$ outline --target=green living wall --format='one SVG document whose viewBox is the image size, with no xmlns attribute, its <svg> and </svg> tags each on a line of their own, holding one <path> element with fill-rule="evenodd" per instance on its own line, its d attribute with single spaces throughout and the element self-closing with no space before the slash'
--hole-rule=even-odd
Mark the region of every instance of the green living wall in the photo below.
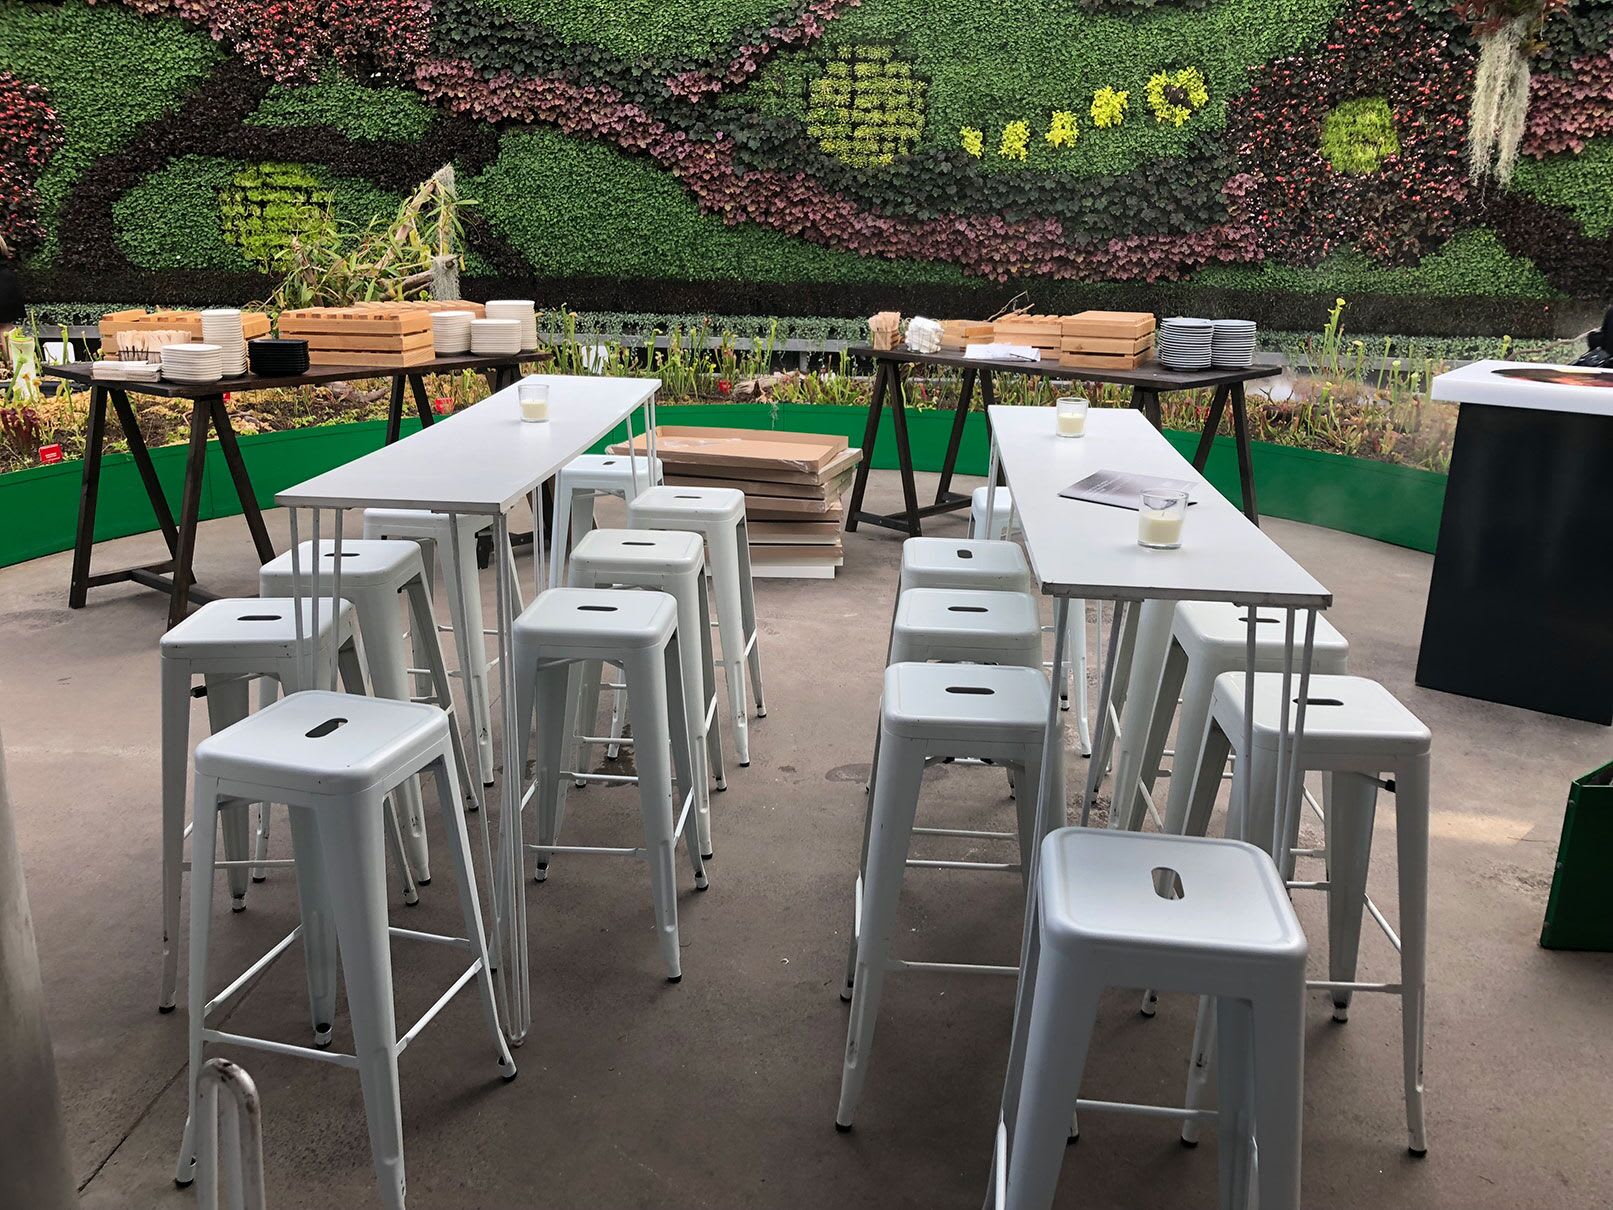
<svg viewBox="0 0 1613 1210">
<path fill-rule="evenodd" d="M 261 296 L 281 246 L 316 223 L 365 224 L 443 163 L 453 163 L 468 198 L 470 293 L 516 290 L 597 310 L 860 314 L 873 307 L 978 314 L 1025 288 L 1042 308 L 1128 304 L 1238 311 L 1288 329 L 1317 322 L 1336 293 L 1350 294 L 1357 325 L 1385 331 L 1541 331 L 1567 303 L 1600 296 L 1613 269 L 1613 0 L 723 0 L 0 0 L 0 235 L 22 261 L 34 300 L 220 301 Z"/>
</svg>

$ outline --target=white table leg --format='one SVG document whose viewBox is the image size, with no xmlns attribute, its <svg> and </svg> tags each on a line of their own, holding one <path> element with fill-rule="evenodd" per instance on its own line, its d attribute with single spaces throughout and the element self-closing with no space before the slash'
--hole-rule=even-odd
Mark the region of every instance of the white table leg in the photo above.
<svg viewBox="0 0 1613 1210">
<path fill-rule="evenodd" d="M 1176 605 L 1171 600 L 1148 600 L 1141 603 L 1120 727 L 1119 748 L 1111 794 L 1109 827 L 1137 830 L 1142 826 L 1140 780 L 1147 742 L 1156 706 L 1169 644 Z"/>
</svg>

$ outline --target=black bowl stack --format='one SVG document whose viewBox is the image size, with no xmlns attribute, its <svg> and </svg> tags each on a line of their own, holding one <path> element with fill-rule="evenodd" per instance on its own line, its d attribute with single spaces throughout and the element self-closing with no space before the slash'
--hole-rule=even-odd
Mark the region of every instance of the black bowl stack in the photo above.
<svg viewBox="0 0 1613 1210">
<path fill-rule="evenodd" d="M 248 360 L 252 373 L 262 376 L 285 377 L 307 373 L 310 364 L 308 342 L 302 339 L 257 338 L 248 342 Z"/>
</svg>

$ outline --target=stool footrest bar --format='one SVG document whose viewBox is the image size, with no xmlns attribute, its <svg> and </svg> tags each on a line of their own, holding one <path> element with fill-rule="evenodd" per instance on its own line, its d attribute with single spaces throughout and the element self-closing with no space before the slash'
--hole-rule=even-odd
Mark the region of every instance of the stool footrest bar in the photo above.
<svg viewBox="0 0 1613 1210">
<path fill-rule="evenodd" d="M 202 1015 L 204 1020 L 218 1008 L 255 982 L 302 934 L 302 927 L 300 923 L 268 950 L 255 962 L 245 970 L 220 993 L 205 1004 Z"/>
<path fill-rule="evenodd" d="M 1021 868 L 1020 863 L 957 861 L 930 859 L 907 859 L 904 864 L 909 868 L 963 870 L 974 870 L 996 872 L 1018 872 Z"/>
<path fill-rule="evenodd" d="M 552 854 L 559 853 L 586 855 L 623 855 L 644 857 L 648 852 L 642 848 L 591 846 L 573 846 L 559 845 L 547 846 L 536 844 L 526 844 L 527 851 Z"/>
<path fill-rule="evenodd" d="M 1107 1112 L 1137 1116 L 1189 1121 L 1215 1122 L 1219 1114 L 1213 1109 L 1189 1109 L 1185 1107 L 1162 1106 L 1079 1098 L 1076 1103 L 1076 1112 Z"/>
<path fill-rule="evenodd" d="M 1376 983 L 1322 980 L 1312 981 L 1307 980 L 1306 985 L 1307 990 L 1346 991 L 1359 992 L 1370 992 L 1399 995 L 1403 993 L 1403 985 L 1399 983 Z"/>
<path fill-rule="evenodd" d="M 247 1035 L 241 1035 L 213 1029 L 202 1029 L 202 1040 L 265 1051 L 286 1056 L 312 1059 L 344 1067 L 357 1069 L 358 1065 L 357 1057 L 348 1053 L 295 1045 Z"/>
<path fill-rule="evenodd" d="M 913 827 L 912 832 L 916 835 L 926 835 L 998 840 L 1007 841 L 1018 839 L 1014 832 L 924 827 Z"/>
<path fill-rule="evenodd" d="M 396 1043 L 396 1053 L 401 1054 L 409 1044 L 440 1012 L 466 984 L 482 970 L 482 960 L 479 956 L 468 966 L 454 982 L 439 998 L 410 1028 Z M 395 933 L 402 930 L 391 930 Z M 430 936 L 417 934 L 415 936 Z"/>
<path fill-rule="evenodd" d="M 923 971 L 965 973 L 1017 977 L 1020 968 L 1016 965 L 1001 965 L 911 961 L 896 959 L 887 959 L 887 971 Z"/>
</svg>

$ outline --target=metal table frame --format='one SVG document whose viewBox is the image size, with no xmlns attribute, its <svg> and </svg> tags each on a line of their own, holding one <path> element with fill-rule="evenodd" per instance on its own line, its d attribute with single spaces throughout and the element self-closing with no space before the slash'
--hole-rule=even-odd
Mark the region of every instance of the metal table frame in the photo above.
<svg viewBox="0 0 1613 1210">
<path fill-rule="evenodd" d="M 317 564 L 305 572 L 299 557 L 299 511 L 308 511 L 316 551 L 321 535 L 321 514 L 328 509 L 333 513 L 334 556 L 329 597 L 340 599 L 344 510 L 371 506 L 427 508 L 450 516 L 451 556 L 457 565 L 460 555 L 459 516 L 487 517 L 494 527 L 495 632 L 497 640 L 497 712 L 502 732 L 502 767 L 499 785 L 499 831 L 496 857 L 489 849 L 487 815 L 482 816 L 485 864 L 490 865 L 491 941 L 502 1025 L 512 1047 L 523 1043 L 532 1020 L 522 811 L 533 789 L 526 785 L 520 754 L 520 730 L 513 684 L 513 624 L 522 606 L 508 519 L 509 511 L 524 499 L 532 505 L 535 518 L 533 581 L 534 597 L 546 589 L 540 491 L 551 476 L 543 476 L 501 506 L 441 506 L 442 502 L 410 500 L 408 485 L 399 485 L 396 497 L 363 501 L 336 494 L 326 495 L 300 484 L 276 496 L 290 515 L 294 595 L 312 597 L 311 633 L 302 635 L 300 609 L 297 613 L 299 656 L 308 660 L 309 684 L 337 684 L 335 663 L 321 669 L 313 635 L 318 633 L 321 590 Z M 660 382 L 650 378 L 648 393 L 622 415 L 632 441 L 632 412 L 644 409 L 651 466 L 655 457 L 656 397 Z M 471 667 L 469 635 L 456 632 L 455 637 L 461 670 Z M 486 796 L 472 789 L 466 810 L 483 810 Z M 636 462 L 630 469 L 635 496 L 639 488 Z M 495 395 L 473 407 L 485 407 L 500 397 Z M 419 432 L 409 440 L 432 439 Z"/>
<path fill-rule="evenodd" d="M 1249 368 L 1178 372 L 1150 363 L 1133 370 L 1080 369 L 1044 362 L 969 359 L 956 352 L 921 354 L 902 348 L 881 351 L 868 346 L 852 346 L 847 353 L 875 361 L 875 380 L 863 442 L 864 458 L 858 468 L 849 505 L 846 529 L 853 533 L 861 522 L 920 537 L 923 518 L 968 507 L 970 497 L 950 490 L 977 379 L 984 408 L 988 410 L 996 404 L 992 374 L 1005 373 L 1067 381 L 1107 383 L 1132 386 L 1131 406 L 1143 413 L 1158 430 L 1162 424 L 1160 393 L 1213 387 L 1210 409 L 1192 462 L 1195 470 L 1204 471 L 1223 415 L 1231 410 L 1245 516 L 1258 524 L 1259 517 L 1246 412 L 1245 382 L 1280 374 L 1286 364 L 1279 354 L 1260 354 Z M 934 502 L 922 505 L 918 503 L 902 373 L 903 365 L 959 369 L 963 378 Z M 871 513 L 862 508 L 880 422 L 888 400 L 904 497 L 903 510 L 889 514 Z"/>
<path fill-rule="evenodd" d="M 1168 643 L 1176 602 L 1189 599 L 1222 600 L 1249 607 L 1246 635 L 1246 676 L 1242 752 L 1252 752 L 1256 655 L 1256 606 L 1276 606 L 1285 609 L 1287 643 L 1278 756 L 1277 797 L 1272 838 L 1243 837 L 1273 853 L 1287 843 L 1290 812 L 1300 810 L 1303 768 L 1288 740 L 1290 702 L 1294 703 L 1293 735 L 1303 735 L 1318 612 L 1332 603 L 1331 594 L 1248 592 L 1197 593 L 1182 591 L 1153 596 L 1115 584 L 1042 584 L 1042 592 L 1053 596 L 1054 647 L 1049 684 L 1058 685 L 1063 674 L 1071 599 L 1109 600 L 1115 607 L 1100 694 L 1099 724 L 1083 797 L 1081 823 L 1085 826 L 1103 777 L 1108 741 L 1112 738 L 1111 707 L 1122 649 L 1140 644 L 1163 652 L 1160 636 Z M 1013 1034 L 987 1205 L 1000 1195 L 1017 1104 L 1010 1093 L 1019 1087 L 1029 1029 L 1026 1000 L 1034 983 L 1039 947 L 1036 931 L 1036 906 L 1039 889 L 1040 839 L 1066 824 L 1066 802 L 1055 801 L 1053 762 L 1065 760 L 1063 724 L 1057 693 L 1050 693 L 1036 815 L 1038 840 L 1028 874 Z M 1157 694 L 1162 661 L 1138 668 L 1133 661 L 1120 731 L 1132 735 L 1137 757 L 1117 761 L 1109 827 L 1141 827 L 1128 806 L 1134 794 L 1141 794 L 1141 756 Z M 1174 1107 L 1132 1106 L 1106 1101 L 1078 1101 L 1076 1107 L 1196 1120 L 1206 1111 Z M 988 473 L 987 533 L 997 504 L 996 479 L 1002 466 L 997 436 L 993 429 Z M 1298 613 L 1306 615 L 1297 687 L 1294 683 L 1293 644 Z M 1241 781 L 1243 816 L 1248 818 L 1250 780 Z M 1052 432 L 1052 409 L 1013 409 L 1043 412 Z M 1137 691 L 1151 681 L 1153 692 Z"/>
</svg>

